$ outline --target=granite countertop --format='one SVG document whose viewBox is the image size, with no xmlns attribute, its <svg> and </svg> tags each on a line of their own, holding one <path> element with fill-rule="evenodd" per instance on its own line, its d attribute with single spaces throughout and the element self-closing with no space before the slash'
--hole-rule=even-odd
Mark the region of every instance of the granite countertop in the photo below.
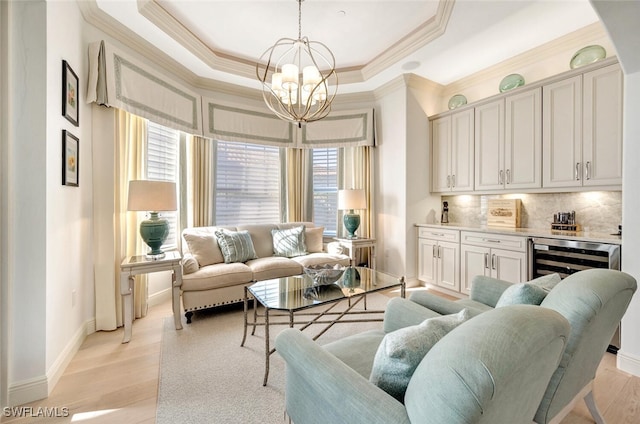
<svg viewBox="0 0 640 424">
<path fill-rule="evenodd" d="M 422 227 L 458 230 L 465 231 L 473 231 L 482 232 L 490 234 L 499 234 L 532 237 L 542 237 L 569 240 L 587 241 L 591 242 L 617 244 L 622 245 L 622 239 L 620 235 L 594 232 L 590 231 L 589 232 L 581 231 L 576 232 L 570 231 L 560 231 L 548 229 L 520 228 L 508 228 L 480 226 L 470 226 L 456 223 L 442 224 L 414 224 L 418 227 Z"/>
</svg>

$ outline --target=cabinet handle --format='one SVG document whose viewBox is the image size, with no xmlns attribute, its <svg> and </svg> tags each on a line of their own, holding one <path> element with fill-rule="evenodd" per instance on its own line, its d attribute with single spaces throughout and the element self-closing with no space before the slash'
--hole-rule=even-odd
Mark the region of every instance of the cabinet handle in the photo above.
<svg viewBox="0 0 640 424">
<path fill-rule="evenodd" d="M 506 184 L 510 184 L 511 182 L 511 174 L 510 169 L 507 169 L 506 172 Z"/>
<path fill-rule="evenodd" d="M 452 176 L 452 187 L 453 189 L 456 185 L 456 177 L 454 173 Z"/>
<path fill-rule="evenodd" d="M 489 269 L 489 254 L 487 253 L 484 254 L 485 269 Z"/>
<path fill-rule="evenodd" d="M 450 188 L 451 186 L 451 178 L 449 174 L 447 177 L 447 188 Z"/>
<path fill-rule="evenodd" d="M 586 180 L 590 180 L 591 176 L 591 165 L 590 161 L 587 161 L 585 167 L 585 176 Z"/>
<path fill-rule="evenodd" d="M 433 258 L 436 258 L 436 245 L 433 245 L 432 248 L 432 254 Z"/>
<path fill-rule="evenodd" d="M 441 257 L 441 246 L 438 246 L 438 259 L 442 258 Z"/>
<path fill-rule="evenodd" d="M 500 170 L 499 173 L 499 184 L 503 184 L 504 183 L 504 179 L 503 174 L 504 174 L 503 170 Z"/>
<path fill-rule="evenodd" d="M 580 175 L 579 171 L 580 167 L 580 163 L 578 162 L 575 167 L 575 178 L 576 180 L 580 180 Z"/>
<path fill-rule="evenodd" d="M 501 243 L 501 240 L 495 239 L 489 239 L 483 238 L 482 241 L 484 242 L 497 243 Z"/>
<path fill-rule="evenodd" d="M 496 270 L 497 269 L 496 256 L 495 254 L 492 254 L 491 261 L 491 265 L 492 269 Z"/>
</svg>

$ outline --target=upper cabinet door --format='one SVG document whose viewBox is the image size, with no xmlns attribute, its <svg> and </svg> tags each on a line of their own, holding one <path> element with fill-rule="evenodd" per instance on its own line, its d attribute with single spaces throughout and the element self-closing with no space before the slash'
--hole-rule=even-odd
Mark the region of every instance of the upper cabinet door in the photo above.
<svg viewBox="0 0 640 424">
<path fill-rule="evenodd" d="M 474 109 L 469 109 L 451 116 L 452 122 L 451 129 L 452 133 L 451 144 L 451 191 L 471 191 L 475 188 L 473 183 L 474 175 Z"/>
<path fill-rule="evenodd" d="M 542 115 L 541 88 L 525 91 L 505 98 L 505 147 L 504 180 L 506 189 L 540 188 L 542 184 Z"/>
<path fill-rule="evenodd" d="M 582 185 L 582 76 L 576 76 L 543 87 L 543 187 L 569 187 Z"/>
<path fill-rule="evenodd" d="M 450 171 L 451 155 L 451 115 L 445 117 L 436 119 L 431 121 L 432 129 L 432 192 L 443 192 L 450 191 L 451 181 Z"/>
<path fill-rule="evenodd" d="M 475 190 L 486 190 L 503 189 L 505 178 L 504 159 L 504 98 L 499 100 L 479 106 L 475 108 Z"/>
<path fill-rule="evenodd" d="M 622 185 L 622 137 L 623 101 L 622 97 L 623 89 L 623 76 L 619 65 L 612 65 L 591 72 L 585 73 L 583 77 L 583 91 L 584 95 L 583 112 L 583 185 L 587 186 L 600 185 Z"/>
</svg>

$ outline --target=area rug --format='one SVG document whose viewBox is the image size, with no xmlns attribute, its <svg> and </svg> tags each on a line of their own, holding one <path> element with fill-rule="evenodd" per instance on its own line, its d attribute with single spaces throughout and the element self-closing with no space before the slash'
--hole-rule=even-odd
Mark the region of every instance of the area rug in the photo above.
<svg viewBox="0 0 640 424">
<path fill-rule="evenodd" d="M 267 386 L 262 386 L 264 371 L 264 327 L 257 327 L 254 337 L 248 334 L 244 347 L 240 347 L 243 330 L 243 318 L 242 305 L 195 314 L 192 324 L 185 324 L 183 330 L 175 331 L 172 317 L 165 317 L 162 342 L 156 424 L 193 423 L 243 423 L 280 424 L 286 421 L 284 411 L 285 365 L 277 352 L 271 355 L 270 372 Z M 341 323 L 333 326 L 316 341 L 322 345 L 349 335 L 372 329 L 381 328 L 382 322 L 367 323 Z M 382 310 L 390 299 L 387 295 L 376 293 L 367 296 L 369 310 Z M 276 335 L 288 326 L 270 326 L 272 345 Z M 318 323 L 305 330 L 312 337 L 324 327 Z M 346 302 L 342 302 L 336 309 L 346 306 Z"/>
</svg>

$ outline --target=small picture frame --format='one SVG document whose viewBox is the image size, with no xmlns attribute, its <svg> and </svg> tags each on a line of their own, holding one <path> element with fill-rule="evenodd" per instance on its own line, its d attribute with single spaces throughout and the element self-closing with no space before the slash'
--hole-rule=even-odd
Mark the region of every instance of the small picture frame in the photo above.
<svg viewBox="0 0 640 424">
<path fill-rule="evenodd" d="M 62 130 L 62 184 L 64 185 L 78 187 L 79 185 L 79 139 L 66 130 Z"/>
<path fill-rule="evenodd" d="M 73 70 L 67 62 L 63 59 L 62 64 L 62 115 L 75 126 L 79 126 L 79 93 L 78 89 L 79 81 L 77 76 Z"/>
</svg>

